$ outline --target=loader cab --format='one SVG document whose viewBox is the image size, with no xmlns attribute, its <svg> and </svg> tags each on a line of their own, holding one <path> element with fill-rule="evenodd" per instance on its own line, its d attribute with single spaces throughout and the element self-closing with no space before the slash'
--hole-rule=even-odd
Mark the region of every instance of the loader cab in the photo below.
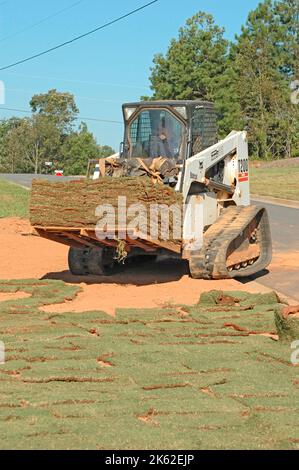
<svg viewBox="0 0 299 470">
<path fill-rule="evenodd" d="M 212 103 L 208 102 L 184 100 L 186 101 L 148 101 L 136 103 L 128 103 L 123 105 L 123 112 L 125 127 L 124 141 L 120 157 L 127 159 L 134 158 L 146 159 L 148 158 L 167 157 L 182 165 L 183 161 L 217 142 L 216 114 Z"/>
</svg>

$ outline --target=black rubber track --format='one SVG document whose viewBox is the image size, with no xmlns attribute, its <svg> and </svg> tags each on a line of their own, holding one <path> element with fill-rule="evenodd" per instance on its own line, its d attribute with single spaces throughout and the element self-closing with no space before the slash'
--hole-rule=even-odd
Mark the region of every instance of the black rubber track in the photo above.
<svg viewBox="0 0 299 470">
<path fill-rule="evenodd" d="M 114 254 L 115 254 L 114 250 L 98 247 L 100 248 L 91 248 L 89 254 L 88 258 L 87 263 L 89 274 L 96 275 L 105 275 L 105 276 L 113 274 L 117 266 L 117 262 L 114 259 Z"/>
<path fill-rule="evenodd" d="M 71 247 L 69 251 L 68 260 L 70 272 L 74 275 L 86 276 L 87 275 L 102 275 L 107 276 L 115 273 L 115 272 L 120 270 L 118 263 L 114 259 L 114 250 L 98 247 L 100 248 L 77 248 Z"/>
<path fill-rule="evenodd" d="M 68 258 L 68 263 L 70 272 L 74 275 L 89 275 L 88 264 L 89 248 L 76 248 L 72 247 L 69 249 Z"/>
<path fill-rule="evenodd" d="M 191 257 L 189 264 L 191 276 L 198 279 L 222 279 L 238 277 L 246 277 L 254 274 L 266 268 L 272 260 L 272 246 L 269 221 L 266 209 L 262 206 L 231 206 L 224 210 L 222 214 L 212 226 L 207 231 L 204 236 L 204 243 L 202 249 Z M 250 223 L 255 220 L 257 224 L 257 239 L 260 249 L 260 256 L 252 265 L 236 270 L 229 271 L 226 265 L 229 247 L 238 237 L 242 237 L 243 233 Z"/>
</svg>

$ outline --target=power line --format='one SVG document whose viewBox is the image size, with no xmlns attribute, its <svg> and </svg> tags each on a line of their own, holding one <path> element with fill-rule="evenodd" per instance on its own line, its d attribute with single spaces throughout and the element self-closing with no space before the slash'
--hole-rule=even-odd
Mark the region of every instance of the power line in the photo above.
<svg viewBox="0 0 299 470">
<path fill-rule="evenodd" d="M 18 35 L 31 29 L 45 22 L 46 21 L 55 17 L 75 7 L 81 3 L 86 0 L 79 0 L 74 3 L 48 16 L 43 18 L 37 22 L 26 27 L 20 30 L 6 36 L 2 38 L 0 38 L 0 42 L 3 42 Z M 6 3 L 8 2 L 3 2 Z M 0 6 L 2 5 L 1 3 Z"/>
<path fill-rule="evenodd" d="M 22 113 L 26 113 L 27 114 L 32 112 L 28 110 L 26 110 L 13 108 L 1 107 L 0 108 L 0 109 L 8 111 L 13 111 Z"/>
<path fill-rule="evenodd" d="M 112 123 L 119 124 L 123 124 L 123 122 L 122 121 L 110 120 L 106 120 L 95 118 L 90 118 L 86 117 L 88 118 L 81 116 L 77 117 L 79 118 L 75 118 L 78 120 L 82 119 L 83 120 L 92 121 L 101 122 Z"/>
<path fill-rule="evenodd" d="M 72 43 L 88 36 L 100 30 L 110 26 L 144 9 L 157 2 L 159 0 L 152 0 L 152 1 L 121 16 L 94 29 L 72 39 L 39 53 L 6 66 L 0 68 L 0 71 L 2 71 L 16 66 L 34 59 L 56 50 Z"/>
<path fill-rule="evenodd" d="M 109 120 L 104 119 L 87 117 L 79 116 L 78 116 L 74 119 L 79 120 L 90 121 L 108 123 L 119 124 L 123 124 L 123 121 Z M 0 107 L 0 110 L 4 110 L 8 111 L 17 112 L 28 114 L 32 114 L 30 110 L 26 110 L 14 108 Z"/>
</svg>

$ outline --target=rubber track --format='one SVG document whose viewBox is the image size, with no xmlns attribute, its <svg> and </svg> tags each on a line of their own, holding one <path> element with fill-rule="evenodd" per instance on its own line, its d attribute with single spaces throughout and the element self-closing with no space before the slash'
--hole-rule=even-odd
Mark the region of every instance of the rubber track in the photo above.
<svg viewBox="0 0 299 470">
<path fill-rule="evenodd" d="M 204 243 L 202 248 L 199 253 L 191 257 L 190 262 L 190 270 L 192 278 L 211 279 L 221 279 L 250 276 L 266 268 L 272 260 L 272 245 L 268 215 L 266 209 L 262 206 L 232 206 L 227 208 L 214 224 L 208 229 L 204 236 Z M 261 252 L 260 256 L 256 262 L 250 266 L 229 272 L 226 265 L 227 255 L 228 249 L 233 240 L 243 235 L 244 230 L 255 218 L 259 221 L 258 225 L 257 238 Z"/>
</svg>

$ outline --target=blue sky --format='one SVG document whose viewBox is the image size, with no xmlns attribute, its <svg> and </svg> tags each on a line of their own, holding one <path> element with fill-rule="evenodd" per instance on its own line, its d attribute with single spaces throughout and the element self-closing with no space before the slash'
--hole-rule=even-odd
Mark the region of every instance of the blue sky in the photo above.
<svg viewBox="0 0 299 470">
<path fill-rule="evenodd" d="M 171 38 L 176 37 L 179 27 L 183 25 L 187 19 L 200 10 L 213 14 L 217 23 L 226 29 L 225 37 L 231 39 L 240 32 L 241 25 L 246 21 L 248 13 L 258 5 L 259 0 L 160 0 L 152 6 L 112 26 L 73 44 L 32 61 L 0 73 L 0 80 L 4 81 L 6 89 L 6 99 L 5 106 L 11 108 L 28 109 L 30 97 L 36 93 L 42 93 L 52 88 L 73 93 L 80 111 L 80 116 L 118 121 L 122 120 L 121 103 L 138 100 L 141 95 L 150 94 L 148 78 L 150 66 L 155 53 L 166 51 Z M 146 0 L 116 0 L 112 1 L 94 0 L 44 0 L 0 0 L 0 67 L 32 55 L 94 28 L 146 3 Z M 123 130 L 121 124 L 114 123 L 88 122 L 88 126 L 100 144 L 108 144 L 117 149 L 122 139 Z M 69 6 L 76 5 L 30 29 L 31 25 Z M 0 110 L 0 118 L 23 114 Z"/>
</svg>

